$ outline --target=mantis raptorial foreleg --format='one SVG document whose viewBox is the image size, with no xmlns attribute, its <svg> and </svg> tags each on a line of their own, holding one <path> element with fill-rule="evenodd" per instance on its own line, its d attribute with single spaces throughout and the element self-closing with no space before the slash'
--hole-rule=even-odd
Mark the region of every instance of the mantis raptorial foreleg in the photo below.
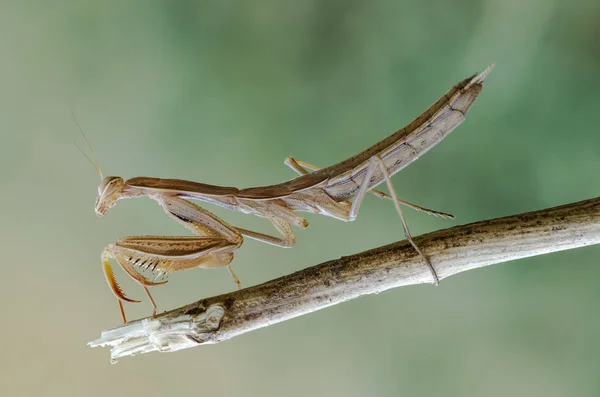
<svg viewBox="0 0 600 397">
<path fill-rule="evenodd" d="M 230 225 L 226 222 L 209 211 L 189 201 L 176 196 L 162 195 L 153 196 L 155 200 L 173 220 L 187 228 L 195 234 L 199 236 L 221 237 L 233 243 L 241 245 L 243 238 L 236 228 Z"/>
<path fill-rule="evenodd" d="M 154 198 L 171 218 L 189 229 L 200 237 L 176 237 L 150 236 L 128 237 L 108 246 L 102 254 L 102 258 L 104 273 L 113 293 L 117 297 L 124 321 L 126 321 L 122 301 L 137 302 L 126 297 L 115 280 L 110 264 L 109 259 L 113 258 L 131 278 L 143 287 L 153 306 L 153 315 L 156 315 L 157 306 L 147 287 L 163 284 L 167 281 L 155 282 L 149 280 L 137 271 L 135 267 L 148 270 L 159 277 L 177 271 L 198 267 L 208 268 L 226 266 L 239 289 L 242 284 L 230 265 L 234 255 L 233 252 L 240 247 L 243 241 L 242 235 L 233 227 L 211 213 L 194 204 L 180 198 L 172 196 L 162 195 Z"/>
<path fill-rule="evenodd" d="M 95 210 L 101 217 L 122 198 L 149 197 L 157 201 L 170 216 L 199 236 L 193 242 L 184 238 L 144 237 L 124 239 L 108 247 L 103 258 L 106 277 L 121 306 L 123 301 L 133 301 L 124 296 L 113 276 L 107 259 L 114 258 L 132 278 L 142 285 L 151 299 L 147 287 L 157 284 L 131 272 L 133 266 L 156 262 L 161 264 L 163 274 L 193 267 L 227 266 L 239 286 L 239 281 L 229 266 L 235 250 L 241 246 L 244 236 L 281 247 L 288 247 L 295 244 L 295 236 L 290 226 L 305 228 L 309 224 L 296 212 L 305 212 L 323 215 L 344 221 L 355 220 L 365 194 L 369 191 L 381 198 L 391 199 L 400 217 L 406 237 L 429 267 L 437 284 L 438 278 L 430 262 L 413 241 L 405 221 L 400 204 L 438 216 L 453 218 L 451 215 L 417 206 L 398 199 L 389 177 L 402 170 L 438 143 L 465 120 L 465 116 L 483 88 L 483 81 L 494 65 L 457 83 L 424 112 L 404 127 L 352 157 L 310 174 L 305 168 L 319 170 L 315 166 L 289 158 L 285 162 L 302 176 L 278 184 L 239 189 L 231 186 L 219 186 L 186 180 L 149 177 L 137 177 L 126 180 L 116 176 L 104 177 L 87 139 L 91 154 L 88 160 L 93 164 L 101 178 Z M 275 237 L 231 226 L 211 213 L 185 200 L 197 200 L 218 205 L 224 208 L 269 219 L 282 237 Z M 374 190 L 384 179 L 391 194 Z M 172 252 L 178 249 L 184 250 L 186 258 L 180 258 Z M 160 246 L 167 251 L 161 254 L 156 252 L 156 246 Z M 197 243 L 207 245 L 200 249 L 193 245 Z"/>
<path fill-rule="evenodd" d="M 221 237 L 239 247 L 243 243 L 243 238 L 238 230 L 210 212 L 195 204 L 175 196 L 161 195 L 154 198 L 170 217 L 199 236 Z M 231 267 L 229 263 L 226 263 L 227 268 L 235 282 L 238 289 L 241 289 L 241 283 L 238 277 Z"/>
<path fill-rule="evenodd" d="M 178 271 L 199 267 L 208 268 L 226 266 L 233 260 L 233 252 L 240 246 L 220 237 L 175 237 L 153 236 L 139 236 L 124 238 L 113 244 L 108 245 L 103 252 L 102 257 L 103 270 L 108 283 L 118 301 L 124 323 L 126 319 L 122 302 L 140 302 L 126 297 L 115 279 L 110 263 L 112 257 L 130 277 L 143 287 L 153 306 L 153 315 L 156 315 L 157 306 L 147 287 L 163 284 L 167 281 L 153 282 L 138 272 L 135 268 L 148 270 L 158 277 Z"/>
<path fill-rule="evenodd" d="M 310 172 L 307 170 L 317 171 L 321 169 L 321 168 L 306 162 L 288 156 L 284 161 L 285 164 L 300 175 L 305 175 Z M 419 211 L 427 213 L 431 215 L 454 220 L 455 218 L 453 215 L 419 206 L 403 200 L 397 199 L 398 202 L 403 205 Z M 380 198 L 392 200 L 392 196 L 379 190 L 373 189 L 369 191 L 369 192 Z"/>
<path fill-rule="evenodd" d="M 295 236 L 287 220 L 302 224 L 302 218 L 287 209 L 272 211 L 272 215 L 269 219 L 277 230 L 283 235 L 283 239 L 244 229 L 234 227 L 210 212 L 193 203 L 176 196 L 163 194 L 152 196 L 171 218 L 200 237 L 172 237 L 152 236 L 128 237 L 108 246 L 104 251 L 102 257 L 104 273 L 113 293 L 117 298 L 124 321 L 126 321 L 122 302 L 140 302 L 126 297 L 117 283 L 112 271 L 109 260 L 113 258 L 131 278 L 143 287 L 153 306 L 153 315 L 156 314 L 157 306 L 147 287 L 163 284 L 167 281 L 158 282 L 150 281 L 134 268 L 137 267 L 151 271 L 159 276 L 182 270 L 198 267 L 206 268 L 226 266 L 239 289 L 242 284 L 230 265 L 235 252 L 243 242 L 243 235 L 278 246 L 287 247 L 294 245 Z"/>
<path fill-rule="evenodd" d="M 288 222 L 283 219 L 284 215 L 288 219 L 301 219 L 296 222 L 301 223 L 303 219 L 293 212 L 283 208 L 278 212 L 271 210 L 268 214 L 273 215 L 268 218 L 275 228 L 284 238 L 279 238 L 249 230 L 232 226 L 205 209 L 189 201 L 176 196 L 170 196 L 165 195 L 154 198 L 170 217 L 190 230 L 197 235 L 218 236 L 222 236 L 232 241 L 237 241 L 242 239 L 241 235 L 266 243 L 280 247 L 292 247 L 295 243 L 295 236 Z"/>
</svg>

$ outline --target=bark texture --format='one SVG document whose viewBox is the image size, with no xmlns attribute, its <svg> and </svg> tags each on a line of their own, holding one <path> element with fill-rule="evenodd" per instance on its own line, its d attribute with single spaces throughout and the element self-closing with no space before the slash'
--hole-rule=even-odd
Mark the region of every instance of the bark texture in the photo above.
<svg viewBox="0 0 600 397">
<path fill-rule="evenodd" d="M 110 346 L 112 361 L 121 357 L 154 351 L 168 352 L 210 343 L 217 343 L 247 332 L 296 317 L 367 294 L 376 293 L 400 286 L 432 282 L 431 273 L 407 241 L 401 241 L 393 244 L 323 263 L 265 283 L 230 293 L 204 299 L 152 318 L 137 320 L 111 330 L 104 331 L 99 339 L 89 343 L 90 346 Z M 475 268 L 537 255 L 600 243 L 600 197 L 580 202 L 553 208 L 448 228 L 414 238 L 417 244 L 430 259 L 440 279 Z"/>
</svg>

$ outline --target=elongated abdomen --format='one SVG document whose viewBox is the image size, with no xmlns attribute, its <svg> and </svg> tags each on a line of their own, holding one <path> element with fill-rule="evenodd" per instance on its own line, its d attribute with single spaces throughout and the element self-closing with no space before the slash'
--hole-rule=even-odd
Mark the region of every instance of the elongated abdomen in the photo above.
<svg viewBox="0 0 600 397">
<path fill-rule="evenodd" d="M 462 81 L 453 87 L 433 105 L 409 124 L 390 136 L 350 159 L 322 171 L 332 175 L 324 190 L 337 201 L 352 199 L 358 191 L 366 173 L 370 157 L 379 156 L 383 161 L 390 176 L 403 169 L 436 145 L 453 130 L 465 120 L 465 116 L 477 98 L 482 89 L 482 82 L 490 70 L 491 66 L 483 72 Z M 369 190 L 384 181 L 384 176 L 380 169 L 376 169 L 373 174 L 369 183 Z M 354 167 L 340 173 L 335 172 L 346 167 L 348 163 L 356 163 Z"/>
</svg>

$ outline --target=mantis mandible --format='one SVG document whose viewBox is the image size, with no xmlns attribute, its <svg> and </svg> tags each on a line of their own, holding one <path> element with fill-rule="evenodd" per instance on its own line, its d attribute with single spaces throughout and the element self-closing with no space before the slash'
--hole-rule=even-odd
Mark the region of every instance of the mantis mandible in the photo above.
<svg viewBox="0 0 600 397">
<path fill-rule="evenodd" d="M 401 204 L 442 217 L 453 217 L 447 214 L 416 206 L 398 199 L 390 178 L 437 144 L 462 122 L 481 91 L 483 82 L 494 66 L 490 66 L 483 71 L 459 82 L 417 118 L 393 134 L 360 153 L 339 163 L 321 169 L 288 156 L 284 163 L 300 174 L 297 178 L 275 185 L 242 189 L 204 184 L 185 180 L 138 177 L 127 180 L 115 176 L 103 177 L 100 167 L 92 161 L 101 177 L 95 209 L 98 216 L 102 216 L 121 199 L 146 196 L 155 200 L 171 218 L 191 230 L 197 237 L 173 237 L 147 236 L 127 237 L 107 246 L 102 255 L 104 274 L 119 304 L 124 322 L 126 322 L 122 301 L 137 302 L 125 296 L 114 277 L 109 260 L 113 257 L 127 274 L 143 287 L 156 312 L 156 305 L 147 287 L 165 283 L 151 281 L 138 272 L 135 267 L 147 269 L 158 275 L 166 275 L 173 272 L 198 267 L 205 268 L 227 266 L 239 288 L 239 280 L 230 266 L 235 251 L 242 245 L 243 236 L 281 247 L 292 247 L 296 242 L 291 225 L 306 229 L 308 222 L 295 212 L 306 212 L 324 215 L 348 222 L 356 219 L 365 194 L 370 191 L 382 198 L 391 198 L 400 218 L 405 236 L 430 270 L 434 284 L 438 285 L 439 279 L 430 261 L 413 240 L 403 215 Z M 233 226 L 187 199 L 191 199 L 215 204 L 228 209 L 267 218 L 280 234 L 280 238 Z M 372 189 L 383 182 L 387 184 L 390 195 Z"/>
</svg>

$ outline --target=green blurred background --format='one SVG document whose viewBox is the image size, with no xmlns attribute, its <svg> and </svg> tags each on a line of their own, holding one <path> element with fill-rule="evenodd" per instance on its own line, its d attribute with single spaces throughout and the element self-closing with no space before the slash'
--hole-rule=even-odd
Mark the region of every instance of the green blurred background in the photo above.
<svg viewBox="0 0 600 397">
<path fill-rule="evenodd" d="M 600 4 L 597 0 L 379 1 L 301 1 L 128 2 L 4 1 L 0 4 L 1 230 L 2 259 L 0 384 L 4 395 L 85 396 L 135 395 L 320 396 L 510 396 L 600 395 L 598 246 L 528 259 L 471 272 L 445 280 L 440 287 L 414 286 L 365 297 L 214 345 L 168 354 L 155 353 L 123 360 L 111 367 L 108 349 L 91 349 L 85 344 L 121 322 L 118 307 L 102 276 L 99 255 L 105 245 L 127 235 L 188 235 L 148 199 L 123 201 L 100 220 L 93 211 L 98 175 L 72 144 L 85 145 L 70 114 L 72 106 L 107 175 L 172 177 L 240 187 L 277 183 L 295 175 L 281 163 L 288 154 L 325 167 L 366 148 L 415 118 L 454 83 L 496 61 L 497 65 L 467 120 L 452 136 L 393 179 L 401 198 L 456 215 L 459 224 L 554 206 L 598 196 L 600 138 L 594 121 L 600 109 Z M 233 264 L 246 287 L 328 260 L 401 239 L 401 229 L 392 204 L 369 197 L 354 224 L 309 215 L 310 229 L 298 231 L 296 248 L 284 250 L 247 240 Z M 225 268 L 174 274 L 167 285 L 153 290 L 161 311 L 235 288 Z M 452 226 L 452 222 L 408 211 L 408 221 L 414 235 Z M 271 232 L 268 222 L 206 205 L 233 224 Z M 125 306 L 130 319 L 149 315 L 152 309 L 146 299 L 142 304 Z M 120 272 L 116 274 L 131 298 L 143 298 L 143 291 Z"/>
</svg>

